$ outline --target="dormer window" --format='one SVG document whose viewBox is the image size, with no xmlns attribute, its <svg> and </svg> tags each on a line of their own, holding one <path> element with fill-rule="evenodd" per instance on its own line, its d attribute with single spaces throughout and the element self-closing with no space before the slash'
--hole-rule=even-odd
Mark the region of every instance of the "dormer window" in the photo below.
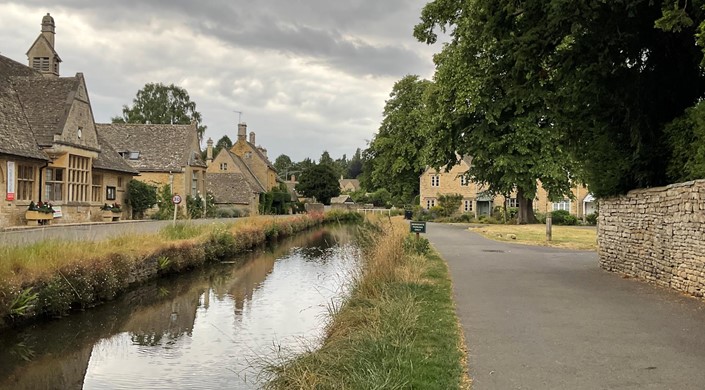
<svg viewBox="0 0 705 390">
<path fill-rule="evenodd" d="M 129 152 L 129 159 L 131 160 L 135 160 L 139 159 L 140 153 L 139 151 L 133 151 Z"/>
</svg>

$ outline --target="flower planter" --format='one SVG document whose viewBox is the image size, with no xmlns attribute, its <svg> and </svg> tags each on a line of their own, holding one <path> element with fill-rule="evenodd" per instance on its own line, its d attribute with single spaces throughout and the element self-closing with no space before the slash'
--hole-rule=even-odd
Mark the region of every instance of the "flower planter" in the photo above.
<svg viewBox="0 0 705 390">
<path fill-rule="evenodd" d="M 27 221 L 27 225 L 32 226 L 36 226 L 41 225 L 50 224 L 53 219 L 53 213 L 42 212 L 38 211 L 31 210 L 27 210 L 25 214 L 25 218 Z"/>
<path fill-rule="evenodd" d="M 106 210 L 102 211 L 102 221 L 104 222 L 119 221 L 121 217 L 122 213 L 120 212 L 114 212 L 109 210 L 105 211 Z"/>
</svg>

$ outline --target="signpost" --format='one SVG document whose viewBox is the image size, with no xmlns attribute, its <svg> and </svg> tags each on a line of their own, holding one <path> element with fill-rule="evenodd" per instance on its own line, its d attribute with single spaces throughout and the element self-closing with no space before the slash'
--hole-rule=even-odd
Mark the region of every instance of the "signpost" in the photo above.
<svg viewBox="0 0 705 390">
<path fill-rule="evenodd" d="M 410 221 L 410 232 L 416 234 L 416 240 L 419 240 L 419 234 L 422 233 L 426 233 L 426 222 L 424 221 Z"/>
<path fill-rule="evenodd" d="M 177 194 L 176 194 L 172 197 L 172 201 L 174 205 L 174 211 L 173 222 L 174 226 L 176 224 L 177 214 L 178 207 L 182 200 L 181 196 Z"/>
</svg>

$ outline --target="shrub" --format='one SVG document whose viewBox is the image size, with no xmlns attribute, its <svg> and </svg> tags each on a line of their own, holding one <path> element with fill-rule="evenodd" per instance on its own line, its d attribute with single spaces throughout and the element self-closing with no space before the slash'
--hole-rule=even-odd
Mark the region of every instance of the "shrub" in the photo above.
<svg viewBox="0 0 705 390">
<path fill-rule="evenodd" d="M 598 213 L 596 212 L 594 213 L 593 213 L 586 215 L 586 221 L 588 225 L 593 225 L 593 226 L 597 224 Z"/>
<path fill-rule="evenodd" d="M 146 210 L 158 203 L 156 187 L 133 179 L 128 182 L 127 189 L 127 195 L 126 202 L 132 208 L 133 218 L 137 217 L 141 218 Z M 172 202 L 170 198 L 168 202 Z"/>
<path fill-rule="evenodd" d="M 405 237 L 403 244 L 404 251 L 408 254 L 413 254 L 426 255 L 430 250 L 430 243 L 427 238 L 420 237 L 417 239 L 414 234 L 410 234 Z"/>
<path fill-rule="evenodd" d="M 438 196 L 438 211 L 439 215 L 445 217 L 453 215 L 459 209 L 462 202 L 463 196 L 459 194 L 442 194 Z"/>
<path fill-rule="evenodd" d="M 552 223 L 555 225 L 577 225 L 577 218 L 569 213 L 567 210 L 556 210 L 551 213 L 552 217 Z"/>
</svg>

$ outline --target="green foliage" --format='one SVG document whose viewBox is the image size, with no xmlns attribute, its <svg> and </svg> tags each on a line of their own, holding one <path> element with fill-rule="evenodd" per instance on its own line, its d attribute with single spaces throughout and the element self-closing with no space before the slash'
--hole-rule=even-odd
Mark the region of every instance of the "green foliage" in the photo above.
<svg viewBox="0 0 705 390">
<path fill-rule="evenodd" d="M 173 218 L 174 210 L 175 206 L 172 200 L 173 195 L 171 190 L 171 186 L 167 184 L 159 188 L 156 203 L 159 209 L 155 216 L 158 220 L 168 220 Z"/>
<path fill-rule="evenodd" d="M 567 225 L 569 226 L 576 225 L 578 221 L 576 217 L 572 215 L 566 210 L 556 210 L 551 213 L 552 220 L 552 224 L 557 225 Z"/>
<path fill-rule="evenodd" d="M 668 175 L 671 181 L 676 182 L 680 182 L 705 178 L 705 103 L 701 101 L 692 108 L 688 109 L 683 116 L 677 118 L 667 126 L 665 130 L 671 150 L 672 157 L 668 164 L 667 169 Z"/>
<path fill-rule="evenodd" d="M 597 224 L 598 213 L 596 212 L 597 213 L 593 213 L 586 215 L 586 223 L 593 226 Z"/>
<path fill-rule="evenodd" d="M 357 212 L 351 211 L 337 210 L 333 210 L 324 214 L 324 222 L 349 223 L 362 223 L 364 220 L 364 216 Z"/>
<path fill-rule="evenodd" d="M 282 183 L 277 187 L 268 192 L 260 194 L 259 210 L 260 214 L 274 214 L 281 215 L 288 214 L 292 207 L 291 196 L 286 185 Z"/>
<path fill-rule="evenodd" d="M 206 128 L 202 123 L 202 116 L 196 109 L 196 104 L 190 100 L 190 96 L 186 90 L 173 84 L 167 85 L 160 83 L 147 83 L 137 94 L 133 101 L 133 107 L 123 106 L 122 115 L 112 118 L 112 123 L 126 123 L 177 124 L 188 125 L 196 121 L 198 137 L 201 141 Z"/>
<path fill-rule="evenodd" d="M 367 195 L 367 201 L 371 203 L 376 207 L 391 207 L 391 194 L 386 188 L 381 188 L 372 193 Z"/>
<path fill-rule="evenodd" d="M 228 208 L 216 208 L 215 211 L 215 217 L 218 218 L 235 218 L 247 216 L 246 213 L 236 208 L 230 207 Z"/>
<path fill-rule="evenodd" d="M 459 194 L 440 194 L 438 197 L 439 216 L 443 217 L 447 217 L 453 215 L 451 214 L 457 213 L 459 209 L 462 202 L 463 196 Z"/>
<path fill-rule="evenodd" d="M 429 143 L 433 165 L 443 165 L 455 159 L 455 152 L 474 156 L 472 174 L 496 193 L 507 193 L 516 188 L 527 199 L 533 199 L 537 178 L 553 197 L 568 194 L 570 175 L 584 180 L 596 196 L 619 194 L 633 188 L 667 184 L 666 168 L 670 159 L 668 143 L 664 141 L 664 126 L 703 96 L 705 75 L 699 65 L 704 56 L 692 39 L 705 20 L 701 1 L 680 9 L 674 0 L 651 1 L 632 0 L 595 2 L 541 1 L 482 0 L 467 2 L 436 0 L 426 5 L 414 33 L 419 40 L 434 44 L 437 38 L 435 30 L 451 30 L 451 40 L 436 57 L 435 89 L 430 100 L 433 122 Z"/>
<path fill-rule="evenodd" d="M 233 144 L 232 140 L 226 135 L 225 135 L 219 139 L 214 146 L 213 157 L 216 157 L 220 151 L 224 149 L 228 150 L 232 148 Z"/>
<path fill-rule="evenodd" d="M 377 188 L 386 188 L 394 198 L 398 196 L 408 201 L 419 193 L 419 177 L 425 168 L 422 152 L 426 142 L 427 112 L 425 108 L 424 97 L 431 84 L 429 80 L 423 80 L 415 75 L 409 75 L 396 82 L 385 105 L 384 112 L 384 117 L 378 132 L 371 141 L 368 148 L 365 152 L 368 164 L 364 169 L 370 169 L 369 176 L 365 177 L 365 185 L 368 189 Z"/>
<path fill-rule="evenodd" d="M 203 226 L 195 225 L 191 223 L 177 223 L 173 225 L 169 224 L 160 230 L 160 235 L 168 240 L 179 240 L 195 238 L 196 237 L 203 233 Z"/>
<path fill-rule="evenodd" d="M 137 217 L 141 218 L 146 210 L 157 204 L 157 198 L 156 187 L 134 179 L 128 182 L 126 202 L 132 208 L 133 218 Z"/>
<path fill-rule="evenodd" d="M 420 237 L 417 238 L 415 235 L 410 234 L 405 237 L 403 244 L 404 251 L 408 254 L 417 255 L 426 255 L 431 251 L 430 242 L 426 238 Z"/>
<path fill-rule="evenodd" d="M 204 206 L 205 208 L 205 217 L 211 217 L 215 216 L 215 200 L 212 194 L 208 193 L 205 198 L 205 206 L 204 203 L 204 198 L 199 195 L 192 197 L 189 194 L 186 198 L 186 202 L 187 210 L 189 218 L 193 219 L 197 219 L 204 218 Z"/>
<path fill-rule="evenodd" d="M 289 180 L 292 174 L 295 169 L 294 165 L 290 157 L 284 154 L 282 154 L 276 158 L 273 164 L 278 173 L 283 180 Z"/>
<path fill-rule="evenodd" d="M 296 187 L 297 191 L 305 197 L 311 197 L 315 198 L 320 202 L 324 204 L 330 204 L 330 198 L 340 195 L 340 189 L 339 180 L 332 166 L 325 164 L 318 164 L 306 170 L 302 173 L 298 184 Z"/>
<path fill-rule="evenodd" d="M 32 290 L 34 289 L 30 287 L 26 288 L 16 295 L 12 301 L 9 306 L 9 316 L 12 318 L 21 317 L 27 315 L 32 312 L 36 304 L 38 298 L 38 294 Z"/>
</svg>

